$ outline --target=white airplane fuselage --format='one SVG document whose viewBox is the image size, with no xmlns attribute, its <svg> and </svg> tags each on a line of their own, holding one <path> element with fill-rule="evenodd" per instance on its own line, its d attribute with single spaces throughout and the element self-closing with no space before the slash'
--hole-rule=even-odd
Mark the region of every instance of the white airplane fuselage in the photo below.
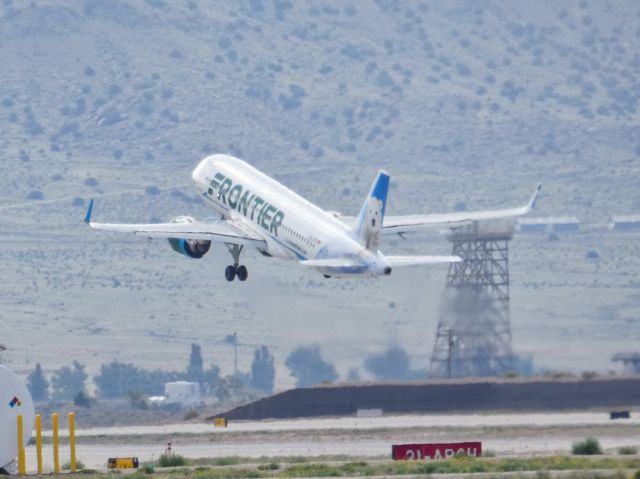
<svg viewBox="0 0 640 479">
<path fill-rule="evenodd" d="M 377 276 L 390 273 L 391 269 L 381 252 L 368 249 L 351 236 L 349 227 L 333 216 L 243 161 L 227 155 L 212 155 L 202 160 L 194 170 L 192 176 L 197 188 L 201 192 L 206 204 L 237 226 L 264 237 L 267 248 L 263 253 L 280 258 L 301 261 L 318 259 L 327 260 L 334 258 L 353 260 L 353 266 L 341 267 L 336 275 L 336 267 L 324 271 L 322 267 L 315 268 L 322 273 L 342 276 L 361 275 Z"/>
<path fill-rule="evenodd" d="M 349 217 L 324 211 L 245 162 L 230 155 L 210 155 L 202 160 L 192 174 L 196 187 L 208 205 L 221 215 L 220 221 L 198 221 L 189 216 L 179 216 L 167 223 L 104 223 L 92 221 L 94 200 L 90 200 L 84 220 L 91 229 L 131 234 L 149 239 L 164 238 L 175 252 L 193 259 L 201 259 L 214 243 L 225 244 L 234 261 L 224 269 L 226 281 L 245 281 L 248 277 L 248 269 L 240 261 L 240 255 L 246 245 L 255 248 L 263 254 L 293 261 L 304 267 L 313 269 L 329 277 L 391 275 L 392 268 L 455 263 L 463 260 L 458 256 L 424 255 L 383 255 L 379 249 L 379 240 L 382 234 L 398 235 L 436 226 L 454 227 L 492 220 L 510 220 L 528 214 L 535 205 L 541 185 L 539 184 L 529 202 L 521 207 L 493 210 L 457 212 L 441 214 L 385 215 L 391 176 L 384 170 L 378 171 L 357 217 Z"/>
</svg>

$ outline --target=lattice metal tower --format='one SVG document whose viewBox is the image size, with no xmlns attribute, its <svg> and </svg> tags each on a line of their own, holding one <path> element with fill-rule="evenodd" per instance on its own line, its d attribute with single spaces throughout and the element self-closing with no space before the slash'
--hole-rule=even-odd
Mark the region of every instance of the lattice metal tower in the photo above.
<svg viewBox="0 0 640 479">
<path fill-rule="evenodd" d="M 509 308 L 509 279 L 508 246 L 513 234 L 511 224 L 495 224 L 488 226 L 472 225 L 452 230 L 448 238 L 453 243 L 452 254 L 462 257 L 463 262 L 450 263 L 431 362 L 430 375 L 434 377 L 452 377 L 500 375 L 512 369 L 513 361 Z"/>
</svg>

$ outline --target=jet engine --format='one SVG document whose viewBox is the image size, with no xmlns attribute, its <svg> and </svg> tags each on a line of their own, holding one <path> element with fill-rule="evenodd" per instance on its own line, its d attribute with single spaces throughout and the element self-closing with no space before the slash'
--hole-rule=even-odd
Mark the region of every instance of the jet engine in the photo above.
<svg viewBox="0 0 640 479">
<path fill-rule="evenodd" d="M 202 258 L 211 248 L 211 240 L 199 240 L 175 238 L 169 238 L 168 241 L 173 250 L 188 257 L 196 259 Z M 185 216 L 175 217 L 171 222 L 174 223 L 195 223 L 195 219 Z"/>
</svg>

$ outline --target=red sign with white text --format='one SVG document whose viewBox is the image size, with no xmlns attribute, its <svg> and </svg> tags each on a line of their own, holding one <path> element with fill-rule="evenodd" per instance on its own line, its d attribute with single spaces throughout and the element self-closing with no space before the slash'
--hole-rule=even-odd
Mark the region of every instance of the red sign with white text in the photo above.
<svg viewBox="0 0 640 479">
<path fill-rule="evenodd" d="M 463 454 L 473 457 L 480 457 L 482 454 L 482 446 L 481 442 L 461 442 L 459 443 L 441 443 L 419 444 L 405 444 L 392 446 L 392 456 L 393 460 L 421 460 L 444 459 L 453 457 L 457 454 Z"/>
</svg>

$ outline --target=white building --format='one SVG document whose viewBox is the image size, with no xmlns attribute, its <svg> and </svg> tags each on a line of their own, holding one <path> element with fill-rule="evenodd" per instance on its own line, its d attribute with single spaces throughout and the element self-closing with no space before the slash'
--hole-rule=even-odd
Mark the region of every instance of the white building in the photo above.
<svg viewBox="0 0 640 479">
<path fill-rule="evenodd" d="M 178 404 L 184 407 L 197 407 L 202 405 L 202 400 L 200 392 L 200 386 L 197 382 L 178 381 L 176 382 L 170 382 L 165 384 L 165 397 L 164 404 Z"/>
<path fill-rule="evenodd" d="M 640 215 L 614 215 L 609 218 L 608 226 L 610 230 L 619 231 L 640 231 Z"/>
</svg>

